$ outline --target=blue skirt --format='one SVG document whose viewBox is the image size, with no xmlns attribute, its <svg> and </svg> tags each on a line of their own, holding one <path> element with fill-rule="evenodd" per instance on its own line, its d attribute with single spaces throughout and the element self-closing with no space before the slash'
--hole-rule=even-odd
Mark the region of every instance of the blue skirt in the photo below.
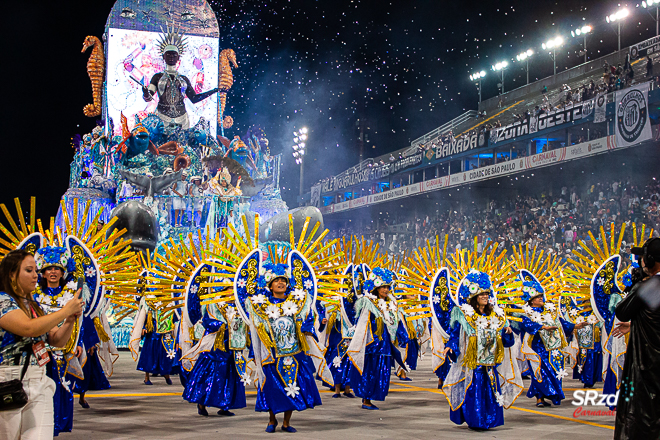
<svg viewBox="0 0 660 440">
<path fill-rule="evenodd" d="M 532 372 L 531 383 L 527 393 L 527 398 L 547 398 L 551 400 L 554 405 L 560 405 L 565 396 L 562 389 L 562 385 L 561 381 L 557 379 L 555 371 L 549 362 L 542 357 L 541 360 L 540 367 L 541 381 L 538 381 Z"/>
<path fill-rule="evenodd" d="M 487 370 L 488 367 L 480 366 L 473 370 L 473 376 L 472 383 L 467 391 L 464 403 L 455 411 L 450 411 L 450 420 L 459 425 L 466 423 L 470 428 L 485 429 L 490 429 L 504 424 L 503 409 L 497 402 L 491 387 L 489 376 Z M 497 392 L 501 392 L 499 382 L 496 381 Z M 497 370 L 493 367 L 493 372 L 497 377 Z"/>
<path fill-rule="evenodd" d="M 393 360 L 391 356 L 366 353 L 365 357 L 363 374 L 361 376 L 357 368 L 352 368 L 350 374 L 350 383 L 353 390 L 356 395 L 364 399 L 384 401 L 388 393 L 390 382 L 391 371 Z"/>
<path fill-rule="evenodd" d="M 65 389 L 61 382 L 61 378 L 57 370 L 58 368 L 55 359 L 51 358 L 51 360 L 47 365 L 47 376 L 51 378 L 55 383 L 55 391 L 53 400 L 54 406 L 54 436 L 58 436 L 59 432 L 71 432 L 73 424 L 73 394 Z"/>
<path fill-rule="evenodd" d="M 142 350 L 141 350 L 137 366 L 137 370 L 152 374 L 163 375 L 163 376 L 172 374 L 175 363 L 175 357 L 169 358 L 162 342 L 163 335 L 154 332 L 145 335 Z"/>
<path fill-rule="evenodd" d="M 180 382 L 184 389 L 187 385 L 188 376 L 189 376 L 191 372 L 186 371 L 185 368 L 184 368 L 179 365 L 179 369 L 178 373 Z M 177 359 L 181 359 L 182 355 L 182 353 L 181 348 L 177 349 Z"/>
<path fill-rule="evenodd" d="M 73 378 L 74 386 L 74 392 L 80 393 L 84 393 L 90 390 L 103 390 L 111 388 L 100 362 L 96 349 L 93 354 L 87 354 L 87 358 L 85 364 L 82 369 L 84 379 Z"/>
<path fill-rule="evenodd" d="M 596 382 L 602 382 L 602 364 L 603 360 L 602 355 L 602 350 L 599 343 L 595 343 L 594 349 L 586 349 L 586 353 L 582 351 L 578 354 L 577 365 L 573 371 L 573 378 L 578 379 L 583 383 L 586 388 L 592 388 Z M 582 365 L 582 370 L 580 373 L 578 366 Z"/>
<path fill-rule="evenodd" d="M 302 411 L 322 404 L 322 403 L 315 380 L 315 369 L 311 360 L 307 355 L 301 352 L 293 356 L 297 361 L 299 365 L 296 384 L 300 389 L 298 394 L 293 397 L 287 395 L 287 391 L 274 363 L 264 365 L 263 370 L 266 377 L 264 383 L 259 387 L 257 397 L 255 409 L 258 412 L 264 412 L 271 411 L 276 414 L 288 411 Z"/>
<path fill-rule="evenodd" d="M 188 375 L 186 382 L 186 387 L 182 397 L 189 402 L 219 408 L 223 410 L 242 408 L 246 406 L 245 388 L 236 369 L 232 351 L 226 352 L 218 350 L 209 351 L 200 354 L 193 368 Z"/>
<path fill-rule="evenodd" d="M 337 367 L 334 366 L 334 360 L 339 354 L 338 345 L 341 341 L 341 335 L 339 332 L 339 338 L 331 338 L 330 342 L 324 357 L 327 364 L 332 375 L 334 384 L 340 386 L 340 390 L 344 390 L 345 386 L 350 384 L 350 372 L 352 368 L 352 364 L 347 354 L 342 357 L 340 365 Z M 335 389 L 333 385 L 332 388 L 329 384 L 322 382 L 324 386 Z"/>
<path fill-rule="evenodd" d="M 410 367 L 410 370 L 416 370 L 419 354 L 418 344 L 416 340 L 411 340 L 407 343 L 406 350 L 406 357 L 404 360 L 406 364 Z"/>
<path fill-rule="evenodd" d="M 446 357 L 444 363 L 439 366 L 438 367 L 435 371 L 436 376 L 441 380 L 444 382 L 449 371 L 451 367 L 451 362 L 449 358 L 450 357 Z"/>
</svg>

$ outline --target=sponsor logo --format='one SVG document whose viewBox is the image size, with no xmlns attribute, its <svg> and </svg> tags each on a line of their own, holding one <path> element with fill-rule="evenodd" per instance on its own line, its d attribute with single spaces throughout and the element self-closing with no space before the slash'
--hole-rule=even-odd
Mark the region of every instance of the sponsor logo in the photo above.
<svg viewBox="0 0 660 440">
<path fill-rule="evenodd" d="M 647 110 L 646 101 L 643 93 L 638 90 L 634 89 L 624 95 L 617 107 L 617 128 L 624 141 L 628 143 L 634 143 L 640 136 L 647 122 Z"/>
<path fill-rule="evenodd" d="M 615 407 L 617 404 L 619 393 L 613 394 L 601 394 L 594 390 L 578 390 L 573 392 L 573 398 L 572 405 L 577 406 L 573 413 L 573 417 L 578 418 L 588 416 L 616 416 L 616 411 L 609 410 L 609 407 Z M 589 407 L 601 407 L 599 408 L 587 408 Z"/>
</svg>

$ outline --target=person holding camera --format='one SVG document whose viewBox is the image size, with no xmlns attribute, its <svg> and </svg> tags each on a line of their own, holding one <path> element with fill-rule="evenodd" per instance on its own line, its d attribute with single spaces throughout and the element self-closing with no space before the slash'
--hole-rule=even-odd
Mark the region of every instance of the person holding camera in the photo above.
<svg viewBox="0 0 660 440">
<path fill-rule="evenodd" d="M 651 238 L 641 247 L 632 247 L 631 253 L 640 257 L 640 272 L 633 274 L 633 285 L 625 299 L 616 307 L 616 317 L 622 322 L 611 332 L 615 338 L 630 333 L 626 354 L 618 400 L 614 439 L 660 438 L 660 238 Z"/>
<path fill-rule="evenodd" d="M 57 312 L 46 314 L 32 296 L 38 280 L 37 266 L 34 257 L 25 250 L 15 250 L 8 253 L 0 263 L 0 388 L 7 389 L 2 386 L 13 379 L 21 379 L 23 390 L 27 398 L 27 403 L 20 407 L 3 398 L 0 402 L 0 439 L 15 440 L 23 438 L 34 438 L 45 439 L 52 438 L 54 433 L 53 398 L 55 387 L 54 382 L 47 375 L 45 366 L 49 359 L 46 343 L 59 347 L 64 346 L 69 339 L 76 319 L 82 314 L 84 302 L 79 292 Z"/>
</svg>

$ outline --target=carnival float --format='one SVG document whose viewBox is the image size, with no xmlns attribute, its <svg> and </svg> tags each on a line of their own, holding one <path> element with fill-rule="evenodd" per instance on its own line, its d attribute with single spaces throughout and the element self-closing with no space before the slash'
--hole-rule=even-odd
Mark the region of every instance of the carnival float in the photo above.
<svg viewBox="0 0 660 440">
<path fill-rule="evenodd" d="M 211 240 L 220 240 L 227 227 L 240 234 L 261 234 L 263 250 L 270 244 L 287 247 L 291 227 L 298 233 L 311 221 L 321 227 L 313 238 L 321 236 L 323 218 L 316 208 L 289 209 L 281 197 L 279 185 L 281 155 L 271 155 L 268 138 L 263 128 L 244 120 L 245 133 L 236 133 L 230 112 L 235 69 L 240 66 L 234 49 L 221 47 L 220 29 L 214 12 L 205 0 L 144 1 L 118 0 L 109 13 L 103 34 L 84 38 L 81 53 L 88 56 L 86 68 L 91 84 L 90 102 L 82 110 L 84 117 L 96 119 L 96 127 L 89 133 L 76 135 L 72 138 L 73 158 L 69 171 L 69 188 L 62 196 L 59 210 L 46 227 L 34 218 L 34 198 L 27 213 L 17 200 L 17 221 L 2 207 L 11 228 L 1 227 L 6 239 L 5 252 L 37 242 L 63 241 L 65 236 L 96 237 L 100 240 L 94 248 L 81 247 L 89 255 L 113 248 L 112 243 L 120 238 L 136 256 L 113 260 L 119 266 L 134 265 L 130 274 L 122 272 L 121 280 L 135 278 L 132 283 L 105 289 L 104 282 L 99 281 L 99 294 L 109 299 L 107 313 L 116 347 L 128 347 L 131 328 L 142 297 L 151 290 L 150 269 L 157 257 L 173 247 L 199 248 Z M 100 230 L 113 240 L 101 240 Z"/>
</svg>

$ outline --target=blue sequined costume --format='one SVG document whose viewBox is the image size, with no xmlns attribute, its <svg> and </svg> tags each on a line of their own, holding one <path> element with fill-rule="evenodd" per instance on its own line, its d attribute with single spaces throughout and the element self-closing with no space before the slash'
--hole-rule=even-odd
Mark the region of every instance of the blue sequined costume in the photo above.
<svg viewBox="0 0 660 440">
<path fill-rule="evenodd" d="M 576 365 L 573 370 L 573 378 L 579 380 L 584 384 L 585 388 L 592 388 L 596 382 L 602 382 L 603 360 L 600 334 L 601 336 L 600 326 L 591 324 L 586 327 L 577 331 L 577 338 L 579 348 Z"/>
<path fill-rule="evenodd" d="M 80 338 L 83 344 L 83 348 L 87 351 L 86 363 L 82 366 L 83 375 L 83 379 L 73 378 L 75 382 L 74 392 L 80 393 L 84 393 L 90 390 L 102 390 L 109 389 L 110 385 L 107 379 L 101 364 L 97 349 L 90 350 L 101 342 L 93 321 L 90 317 L 84 317 L 82 323 Z"/>
<path fill-rule="evenodd" d="M 175 367 L 179 367 L 176 361 L 176 353 L 174 350 L 174 342 L 171 333 L 171 327 L 163 326 L 159 328 L 155 313 L 149 313 L 145 321 L 144 330 L 153 328 L 153 331 L 146 333 L 143 337 L 143 345 L 140 354 L 137 366 L 137 370 L 143 371 L 147 373 L 165 376 L 175 372 Z"/>
<path fill-rule="evenodd" d="M 530 363 L 531 368 L 534 373 L 532 379 L 527 395 L 530 398 L 547 398 L 551 400 L 553 404 L 560 405 L 561 401 L 565 398 L 562 388 L 562 380 L 557 378 L 559 374 L 564 368 L 564 355 L 560 347 L 548 352 L 541 336 L 540 332 L 547 332 L 541 329 L 542 325 L 533 321 L 528 317 L 523 314 L 521 327 L 524 332 L 532 337 L 531 348 L 536 354 L 539 360 L 537 369 Z M 558 318 L 561 323 L 562 328 L 557 329 L 565 334 L 566 342 L 570 342 L 575 325 L 567 321 L 562 318 Z M 544 307 L 531 307 L 532 310 L 539 313 L 543 313 Z"/>
<path fill-rule="evenodd" d="M 245 388 L 237 371 L 233 351 L 228 348 L 229 331 L 222 331 L 220 335 L 222 339 L 222 348 L 215 348 L 201 353 L 187 377 L 183 398 L 189 402 L 219 408 L 225 411 L 232 409 L 242 408 L 246 407 Z M 206 330 L 205 335 L 218 332 L 226 329 L 227 325 L 220 315 L 217 320 L 205 313 L 201 323 Z"/>
<path fill-rule="evenodd" d="M 329 313 L 335 313 L 335 319 L 328 322 L 332 326 L 326 330 L 327 334 L 327 349 L 325 353 L 325 360 L 333 377 L 334 385 L 339 385 L 342 391 L 350 382 L 350 377 L 352 366 L 349 358 L 346 354 L 350 340 L 342 337 L 340 312 L 338 310 Z M 337 365 L 336 361 L 338 358 L 341 360 Z M 324 385 L 330 387 L 330 385 L 323 382 Z"/>
<path fill-rule="evenodd" d="M 262 367 L 265 377 L 264 383 L 259 387 L 257 397 L 255 410 L 259 412 L 271 411 L 276 414 L 292 410 L 301 411 L 323 404 L 315 381 L 315 368 L 310 358 L 302 350 L 291 356 L 276 357 L 275 349 L 271 349 L 271 358 Z M 293 358 L 294 363 L 297 363 L 297 374 L 294 382 L 299 387 L 298 394 L 292 396 L 293 392 L 288 391 L 276 363 L 285 358 Z M 310 310 L 301 327 L 301 331 L 314 334 L 314 315 Z M 267 299 L 272 304 L 283 303 L 287 299 L 279 299 L 272 296 Z"/>
<path fill-rule="evenodd" d="M 502 392 L 497 370 L 497 366 L 488 366 L 478 365 L 472 372 L 472 383 L 465 393 L 465 397 L 462 405 L 454 410 L 450 410 L 450 420 L 459 425 L 466 423 L 471 428 L 488 430 L 504 424 L 503 407 L 497 401 L 495 394 Z M 453 329 L 446 346 L 451 349 L 447 356 L 454 365 L 461 353 L 459 345 L 460 326 L 456 325 Z M 504 349 L 513 346 L 515 342 L 513 333 L 509 334 L 503 328 L 500 333 Z M 450 363 L 445 360 L 445 364 Z"/>
<path fill-rule="evenodd" d="M 70 376 L 64 374 L 67 368 L 67 361 L 61 351 L 51 353 L 51 362 L 47 363 L 46 370 L 47 376 L 51 378 L 55 383 L 54 404 L 54 436 L 58 436 L 59 432 L 71 432 L 73 427 L 73 395 L 71 391 L 72 384 L 67 384 L 69 389 L 65 388 L 62 382 L 62 377 L 66 381 Z M 48 287 L 42 289 L 44 294 L 52 297 L 56 297 L 62 292 L 63 288 L 59 287 L 52 288 Z M 79 345 L 83 343 L 79 340 Z"/>
</svg>

